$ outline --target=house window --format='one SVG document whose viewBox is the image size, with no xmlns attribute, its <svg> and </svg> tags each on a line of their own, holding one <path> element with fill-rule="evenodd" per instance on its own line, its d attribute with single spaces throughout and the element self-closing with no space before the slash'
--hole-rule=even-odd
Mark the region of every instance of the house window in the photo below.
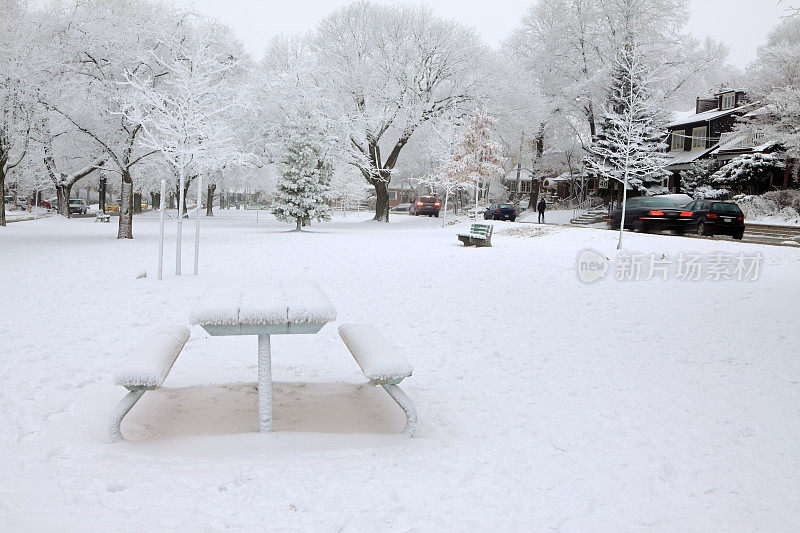
<svg viewBox="0 0 800 533">
<path fill-rule="evenodd" d="M 396 200 L 397 198 L 397 191 L 391 190 L 388 191 L 388 196 L 390 200 Z"/>
<path fill-rule="evenodd" d="M 731 109 L 735 107 L 735 93 L 729 93 L 722 96 L 722 110 Z"/>
<path fill-rule="evenodd" d="M 523 193 L 530 193 L 531 191 L 531 181 L 521 181 L 520 184 L 520 192 Z"/>
<path fill-rule="evenodd" d="M 684 150 L 684 130 L 677 130 L 672 132 L 671 145 L 672 150 Z"/>
<path fill-rule="evenodd" d="M 707 127 L 702 127 L 698 128 L 693 128 L 692 133 L 692 150 L 705 148 L 706 144 L 707 131 Z"/>
</svg>

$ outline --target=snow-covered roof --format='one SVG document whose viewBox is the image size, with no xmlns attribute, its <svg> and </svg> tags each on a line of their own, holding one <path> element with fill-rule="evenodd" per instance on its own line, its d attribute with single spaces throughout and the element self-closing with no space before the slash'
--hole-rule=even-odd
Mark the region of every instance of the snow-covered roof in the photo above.
<svg viewBox="0 0 800 533">
<path fill-rule="evenodd" d="M 716 149 L 717 145 L 714 145 L 713 147 L 701 150 L 685 151 L 673 151 L 665 153 L 665 157 L 667 160 L 667 167 L 672 167 L 678 165 L 690 164 L 705 155 Z"/>
<path fill-rule="evenodd" d="M 686 125 L 698 122 L 703 122 L 708 121 L 725 116 L 751 107 L 753 103 L 733 108 L 719 111 L 715 109 L 697 114 L 693 113 L 682 117 L 672 122 L 667 124 L 667 128 L 671 128 L 683 125 Z"/>
<path fill-rule="evenodd" d="M 695 115 L 697 109 L 693 108 L 686 111 L 678 111 L 672 112 L 672 119 L 673 123 L 681 121 L 690 116 Z"/>
<path fill-rule="evenodd" d="M 718 96 L 724 94 L 726 94 L 732 92 L 745 92 L 744 90 L 740 89 L 736 89 L 728 87 L 720 87 L 714 94 L 714 96 Z"/>
</svg>

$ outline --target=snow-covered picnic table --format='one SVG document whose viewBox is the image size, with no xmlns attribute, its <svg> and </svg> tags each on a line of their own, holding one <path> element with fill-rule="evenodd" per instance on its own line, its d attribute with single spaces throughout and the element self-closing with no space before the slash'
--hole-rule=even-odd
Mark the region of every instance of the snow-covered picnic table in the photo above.
<svg viewBox="0 0 800 533">
<path fill-rule="evenodd" d="M 248 285 L 212 287 L 205 292 L 191 312 L 189 319 L 191 323 L 203 327 L 211 336 L 244 335 L 258 335 L 258 364 L 259 432 L 270 432 L 272 427 L 271 355 L 270 334 L 315 334 L 327 323 L 336 320 L 336 311 L 326 296 L 316 284 L 310 281 L 252 283 Z"/>
</svg>

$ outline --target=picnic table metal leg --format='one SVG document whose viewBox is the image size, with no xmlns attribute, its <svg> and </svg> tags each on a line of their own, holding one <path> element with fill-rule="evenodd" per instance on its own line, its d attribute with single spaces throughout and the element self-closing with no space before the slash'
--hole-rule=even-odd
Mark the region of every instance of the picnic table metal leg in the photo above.
<svg viewBox="0 0 800 533">
<path fill-rule="evenodd" d="M 408 396 L 395 384 L 380 384 L 386 391 L 398 404 L 403 410 L 406 416 L 406 423 L 403 432 L 407 437 L 413 437 L 416 431 L 417 419 L 416 411 L 413 404 Z"/>
<path fill-rule="evenodd" d="M 128 394 L 114 407 L 109 420 L 109 436 L 112 443 L 116 443 L 122 439 L 120 427 L 122 420 L 131 409 L 138 401 L 147 390 L 143 388 L 129 389 Z"/>
<path fill-rule="evenodd" d="M 259 431 L 263 433 L 272 431 L 272 398 L 271 375 L 271 356 L 270 335 L 258 335 L 258 387 L 259 409 Z"/>
</svg>

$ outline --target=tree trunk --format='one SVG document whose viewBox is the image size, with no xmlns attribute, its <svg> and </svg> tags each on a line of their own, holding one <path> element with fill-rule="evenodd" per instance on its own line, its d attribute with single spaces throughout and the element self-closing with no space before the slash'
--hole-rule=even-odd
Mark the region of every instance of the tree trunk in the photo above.
<svg viewBox="0 0 800 533">
<path fill-rule="evenodd" d="M 141 205 L 141 194 L 140 192 L 136 192 L 133 196 L 133 210 L 134 214 L 139 214 L 142 212 Z"/>
<path fill-rule="evenodd" d="M 58 202 L 58 213 L 63 216 L 70 218 L 69 207 L 69 197 L 70 199 L 72 185 L 58 184 L 56 186 L 56 190 Z"/>
<path fill-rule="evenodd" d="M 5 161 L 0 158 L 0 227 L 6 227 L 5 199 Z"/>
<path fill-rule="evenodd" d="M 99 211 L 105 213 L 106 207 L 106 200 L 107 178 L 104 176 L 102 176 L 99 181 L 99 187 L 98 191 L 99 195 L 99 203 L 98 207 Z"/>
<path fill-rule="evenodd" d="M 189 218 L 189 214 L 187 208 L 187 198 L 191 183 L 195 177 L 189 177 L 185 181 L 184 185 L 183 198 L 183 218 Z M 197 198 L 197 206 L 199 209 L 200 198 Z"/>
<path fill-rule="evenodd" d="M 119 211 L 119 218 L 118 239 L 132 239 L 133 197 L 133 183 L 130 171 L 126 169 L 122 171 L 121 199 Z"/>
<path fill-rule="evenodd" d="M 535 209 L 538 202 L 538 197 L 540 188 L 538 180 L 532 179 L 531 184 L 531 191 L 529 201 L 528 209 Z"/>
<path fill-rule="evenodd" d="M 214 193 L 216 188 L 216 184 L 209 184 L 207 188 L 206 209 L 206 216 L 213 216 L 213 203 Z"/>
<path fill-rule="evenodd" d="M 296 227 L 295 231 L 301 231 L 302 223 L 303 222 L 301 217 L 297 217 L 299 218 L 296 218 Z"/>
<path fill-rule="evenodd" d="M 588 124 L 589 124 L 591 139 L 594 139 L 596 135 L 596 128 L 595 115 L 593 107 L 593 103 L 590 100 L 586 107 L 586 112 Z"/>
<path fill-rule="evenodd" d="M 168 197 L 167 207 L 170 209 L 174 209 L 175 207 L 175 197 L 174 195 L 171 191 Z"/>
<path fill-rule="evenodd" d="M 381 180 L 374 180 L 373 185 L 376 192 L 376 210 L 374 220 L 388 222 L 389 214 L 388 182 Z"/>
<path fill-rule="evenodd" d="M 531 195 L 529 201 L 529 209 L 534 209 L 538 201 L 539 189 L 539 185 L 535 178 L 535 173 L 540 170 L 541 162 L 543 157 L 545 129 L 546 125 L 545 123 L 541 123 L 535 139 L 535 158 L 532 171 L 533 171 L 531 187 Z"/>
<path fill-rule="evenodd" d="M 160 202 L 159 193 L 157 193 L 152 191 L 148 194 L 150 194 L 150 205 L 151 209 L 155 209 L 155 205 L 159 205 Z"/>
</svg>

